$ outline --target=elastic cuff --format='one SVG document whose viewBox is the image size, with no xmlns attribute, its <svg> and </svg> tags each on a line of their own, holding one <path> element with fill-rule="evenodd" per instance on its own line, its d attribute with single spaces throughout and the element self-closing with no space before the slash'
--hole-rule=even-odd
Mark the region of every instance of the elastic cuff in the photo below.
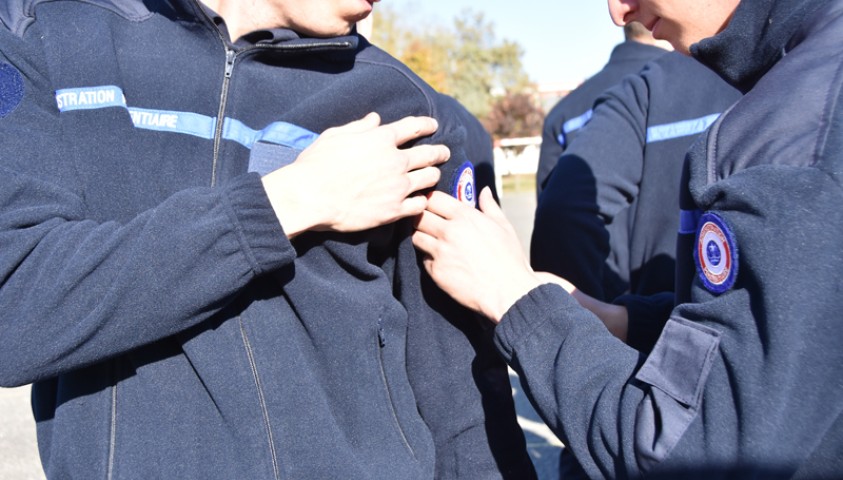
<svg viewBox="0 0 843 480">
<path fill-rule="evenodd" d="M 282 228 L 268 198 L 259 174 L 249 173 L 233 180 L 225 186 L 225 196 L 229 201 L 237 227 L 238 236 L 244 251 L 252 263 L 257 275 L 280 268 L 292 262 L 296 257 L 296 252 Z"/>
<path fill-rule="evenodd" d="M 583 310 L 573 297 L 558 285 L 548 283 L 535 288 L 520 299 L 507 311 L 495 329 L 495 343 L 502 356 L 510 363 L 515 352 L 514 352 L 520 340 L 548 322 L 556 320 L 563 322 L 558 326 L 554 326 L 553 329 L 563 328 L 571 310 Z"/>
</svg>

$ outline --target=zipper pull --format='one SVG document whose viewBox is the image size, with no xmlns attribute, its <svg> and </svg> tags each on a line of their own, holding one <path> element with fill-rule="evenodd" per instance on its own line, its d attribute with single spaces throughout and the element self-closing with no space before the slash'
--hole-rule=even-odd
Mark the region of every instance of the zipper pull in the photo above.
<svg viewBox="0 0 843 480">
<path fill-rule="evenodd" d="M 230 78 L 234 67 L 234 61 L 236 56 L 236 52 L 230 49 L 226 49 L 226 57 L 225 74 L 225 78 Z"/>
<path fill-rule="evenodd" d="M 379 316 L 377 323 L 377 333 L 379 344 L 381 348 L 385 347 L 386 341 L 383 323 L 383 318 Z"/>
</svg>

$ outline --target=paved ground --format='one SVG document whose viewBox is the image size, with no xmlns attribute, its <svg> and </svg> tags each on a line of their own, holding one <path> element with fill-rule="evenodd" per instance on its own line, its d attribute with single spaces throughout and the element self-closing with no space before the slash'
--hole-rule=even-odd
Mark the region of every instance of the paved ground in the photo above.
<svg viewBox="0 0 843 480">
<path fill-rule="evenodd" d="M 29 386 L 12 389 L 0 389 L 0 479 L 9 480 L 43 480 L 44 476 L 41 470 L 35 443 L 34 422 L 29 405 Z M 517 377 L 511 374 L 514 396 L 521 423 L 527 438 L 528 448 L 538 471 L 540 480 L 558 479 L 558 456 L 561 445 L 537 415 L 524 395 Z M 505 212 L 514 225 L 526 250 L 529 244 L 535 205 L 535 195 L 532 190 L 522 193 L 506 193 L 502 199 L 502 204 Z"/>
<path fill-rule="evenodd" d="M 28 386 L 14 389 L 0 389 L 0 478 L 11 480 L 43 480 L 44 476 L 41 470 L 36 446 L 34 433 L 35 425 L 29 405 L 29 394 L 30 390 Z"/>
<path fill-rule="evenodd" d="M 512 382 L 515 401 L 520 423 L 527 439 L 528 449 L 536 467 L 540 480 L 559 480 L 558 459 L 562 444 L 547 427 L 536 413 L 523 393 L 517 376 L 511 372 L 510 377 Z M 504 212 L 515 228 L 525 252 L 529 254 L 529 242 L 532 231 L 536 201 L 534 187 L 525 188 L 519 188 L 517 194 L 507 191 L 502 195 L 501 202 Z"/>
</svg>

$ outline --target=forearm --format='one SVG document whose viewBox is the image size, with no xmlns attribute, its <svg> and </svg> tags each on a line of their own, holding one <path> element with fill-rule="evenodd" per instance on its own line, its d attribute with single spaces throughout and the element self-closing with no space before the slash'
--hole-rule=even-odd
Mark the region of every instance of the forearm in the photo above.
<svg viewBox="0 0 843 480">
<path fill-rule="evenodd" d="M 563 291 L 551 285 L 545 285 L 532 291 L 516 303 L 496 328 L 495 340 L 502 355 L 516 371 L 529 393 L 533 405 L 551 429 L 573 452 L 592 478 L 618 476 L 624 465 L 634 472 L 635 466 L 632 432 L 634 428 L 636 407 L 643 395 L 631 379 L 641 360 L 640 355 L 609 334 L 598 319 Z"/>
</svg>

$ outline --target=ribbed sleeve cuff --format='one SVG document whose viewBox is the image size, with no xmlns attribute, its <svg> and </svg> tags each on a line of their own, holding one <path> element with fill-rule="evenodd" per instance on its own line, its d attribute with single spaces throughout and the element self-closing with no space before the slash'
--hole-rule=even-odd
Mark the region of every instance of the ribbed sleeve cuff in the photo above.
<svg viewBox="0 0 843 480">
<path fill-rule="evenodd" d="M 625 295 L 618 298 L 613 303 L 626 306 L 628 314 L 628 330 L 626 343 L 630 346 L 643 353 L 648 353 L 652 350 L 662 331 L 669 317 L 674 305 L 674 295 L 670 291 L 650 296 Z"/>
<path fill-rule="evenodd" d="M 511 363 L 517 347 L 524 339 L 541 330 L 550 330 L 549 334 L 563 336 L 573 317 L 581 315 L 584 310 L 577 301 L 559 286 L 554 284 L 544 284 L 532 290 L 513 305 L 506 313 L 495 329 L 495 343 L 499 351 L 509 364 Z"/>
<path fill-rule="evenodd" d="M 296 258 L 296 252 L 283 230 L 265 192 L 260 176 L 256 173 L 250 173 L 237 178 L 225 185 L 225 196 L 228 200 L 237 229 L 238 238 L 257 275 L 285 266 Z"/>
</svg>

